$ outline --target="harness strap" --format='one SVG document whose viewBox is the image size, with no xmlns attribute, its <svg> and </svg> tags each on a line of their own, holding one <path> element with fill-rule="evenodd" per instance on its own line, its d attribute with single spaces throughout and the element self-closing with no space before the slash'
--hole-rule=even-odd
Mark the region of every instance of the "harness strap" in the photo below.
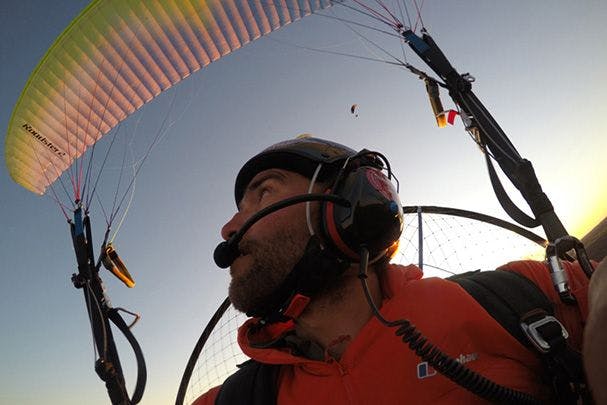
<svg viewBox="0 0 607 405">
<path fill-rule="evenodd" d="M 554 306 L 537 285 L 522 275 L 509 271 L 497 270 L 484 272 L 477 271 L 469 272 L 450 277 L 449 279 L 459 284 L 497 321 L 524 346 L 538 353 L 548 372 L 549 380 L 555 393 L 555 398 L 559 404 L 573 404 L 580 398 L 586 403 L 592 403 L 585 379 L 581 354 L 570 347 L 567 342 L 568 333 L 560 321 L 554 317 Z"/>
<path fill-rule="evenodd" d="M 137 363 L 137 379 L 134 391 L 129 404 L 138 404 L 142 399 L 147 379 L 147 371 L 145 361 L 141 347 L 128 326 L 122 317 L 114 307 L 108 311 L 108 317 L 118 328 L 123 334 L 131 346 L 133 350 Z"/>
<path fill-rule="evenodd" d="M 518 223 L 526 227 L 531 228 L 539 226 L 540 222 L 536 219 L 528 215 L 519 208 L 510 198 L 504 188 L 499 178 L 488 154 L 489 153 L 484 153 L 490 179 L 494 192 L 501 206 L 508 215 Z"/>
<path fill-rule="evenodd" d="M 259 405 L 271 405 L 276 404 L 278 389 L 278 374 L 280 369 L 280 365 L 264 364 L 253 360 L 249 360 L 238 366 L 239 370 L 226 379 L 222 385 L 215 401 L 215 405 L 234 405 L 238 404 Z"/>
</svg>

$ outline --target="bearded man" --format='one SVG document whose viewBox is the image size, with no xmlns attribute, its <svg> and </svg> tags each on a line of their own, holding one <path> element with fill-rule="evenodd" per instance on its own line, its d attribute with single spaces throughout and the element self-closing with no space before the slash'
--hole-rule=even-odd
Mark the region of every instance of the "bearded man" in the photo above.
<svg viewBox="0 0 607 405">
<path fill-rule="evenodd" d="M 402 230 L 402 208 L 387 159 L 381 153 L 355 150 L 330 141 L 308 137 L 277 143 L 250 159 L 237 175 L 234 191 L 238 211 L 220 230 L 224 241 L 214 256 L 220 267 L 230 267 L 229 297 L 234 307 L 251 317 L 238 331 L 238 343 L 250 360 L 224 382 L 197 399 L 195 404 L 419 404 L 479 404 L 491 402 L 536 403 L 573 399 L 585 390 L 580 361 L 575 364 L 572 384 L 566 384 L 546 372 L 547 356 L 542 356 L 508 327 L 455 279 L 423 278 L 419 267 L 389 264 Z M 569 359 L 579 355 L 587 313 L 588 278 L 577 263 L 563 262 L 574 304 L 562 301 L 554 288 L 546 263 L 531 261 L 512 262 L 489 274 L 509 290 L 528 291 L 532 300 L 541 295 L 539 311 L 520 315 L 530 334 L 539 333 L 538 343 L 549 339 L 547 353 L 554 348 Z M 552 335 L 543 332 L 546 324 Z"/>
</svg>

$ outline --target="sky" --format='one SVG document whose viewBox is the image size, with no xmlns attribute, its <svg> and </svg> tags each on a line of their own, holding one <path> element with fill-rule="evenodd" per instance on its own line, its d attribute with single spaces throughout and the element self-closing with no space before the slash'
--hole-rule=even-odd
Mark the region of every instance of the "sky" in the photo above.
<svg viewBox="0 0 607 405">
<path fill-rule="evenodd" d="M 220 240 L 219 229 L 234 214 L 233 178 L 244 161 L 268 145 L 306 132 L 360 148 L 384 151 L 399 179 L 404 205 L 441 205 L 474 210 L 506 219 L 493 194 L 481 154 L 459 125 L 445 129 L 436 128 L 422 82 L 412 75 L 391 65 L 306 50 L 301 47 L 352 52 L 368 57 L 376 53 L 341 23 L 311 16 L 235 52 L 202 70 L 171 92 L 177 101 L 171 116 L 172 125 L 153 150 L 138 178 L 131 206 L 114 244 L 138 284 L 129 290 L 105 272 L 104 280 L 114 306 L 127 308 L 143 315 L 134 331 L 145 353 L 149 377 L 143 404 L 172 404 L 187 358 L 204 325 L 225 296 L 229 275 L 214 265 L 211 252 Z M 606 91 L 607 51 L 605 46 L 607 3 L 600 1 L 521 1 L 426 0 L 422 14 L 425 25 L 457 69 L 475 76 L 474 90 L 506 132 L 521 154 L 532 161 L 541 183 L 570 233 L 581 237 L 607 214 L 607 170 L 603 169 L 607 144 L 604 95 Z M 6 169 L 0 170 L 0 254 L 2 258 L 0 292 L 0 355 L 4 361 L 0 374 L 0 404 L 82 404 L 108 404 L 104 387 L 93 371 L 94 356 L 82 294 L 69 281 L 76 268 L 67 222 L 51 199 L 34 195 L 12 181 Z M 85 1 L 58 2 L 5 0 L 0 7 L 0 128 L 7 128 L 13 107 L 30 74 L 53 41 L 86 5 Z M 170 105 L 170 94 L 142 109 L 143 132 L 150 131 Z M 133 359 L 126 344 L 120 351 L 128 382 L 133 380 Z M 103 218 L 99 212 L 92 225 L 100 232 Z M 409 61 L 420 68 L 426 68 L 408 52 Z M 350 114 L 350 105 L 357 103 L 358 117 Z"/>
</svg>

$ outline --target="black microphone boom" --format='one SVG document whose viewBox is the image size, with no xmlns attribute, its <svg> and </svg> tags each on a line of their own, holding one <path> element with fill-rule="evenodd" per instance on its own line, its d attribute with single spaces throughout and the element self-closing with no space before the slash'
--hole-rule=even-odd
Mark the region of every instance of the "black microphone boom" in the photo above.
<svg viewBox="0 0 607 405">
<path fill-rule="evenodd" d="M 313 201 L 330 201 L 346 207 L 350 206 L 350 202 L 342 197 L 332 194 L 312 193 L 291 197 L 280 201 L 262 209 L 250 217 L 241 228 L 226 241 L 221 242 L 216 248 L 213 255 L 215 263 L 221 268 L 228 268 L 239 255 L 238 245 L 244 235 L 250 228 L 254 224 L 264 217 L 272 213 L 289 206 L 304 202 Z"/>
</svg>

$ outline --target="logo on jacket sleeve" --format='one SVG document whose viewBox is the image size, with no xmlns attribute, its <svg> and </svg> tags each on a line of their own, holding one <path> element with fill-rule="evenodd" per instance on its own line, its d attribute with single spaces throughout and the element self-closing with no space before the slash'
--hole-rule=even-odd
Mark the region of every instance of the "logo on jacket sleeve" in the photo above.
<svg viewBox="0 0 607 405">
<path fill-rule="evenodd" d="M 418 379 L 422 379 L 433 376 L 437 374 L 437 371 L 431 366 L 426 361 L 417 364 L 417 375 Z"/>
<path fill-rule="evenodd" d="M 417 375 L 418 379 L 422 379 L 436 375 L 437 372 L 428 362 L 424 361 L 417 364 Z M 459 363 L 464 364 L 478 359 L 478 353 L 471 353 L 469 354 L 461 354 L 454 359 Z"/>
</svg>

